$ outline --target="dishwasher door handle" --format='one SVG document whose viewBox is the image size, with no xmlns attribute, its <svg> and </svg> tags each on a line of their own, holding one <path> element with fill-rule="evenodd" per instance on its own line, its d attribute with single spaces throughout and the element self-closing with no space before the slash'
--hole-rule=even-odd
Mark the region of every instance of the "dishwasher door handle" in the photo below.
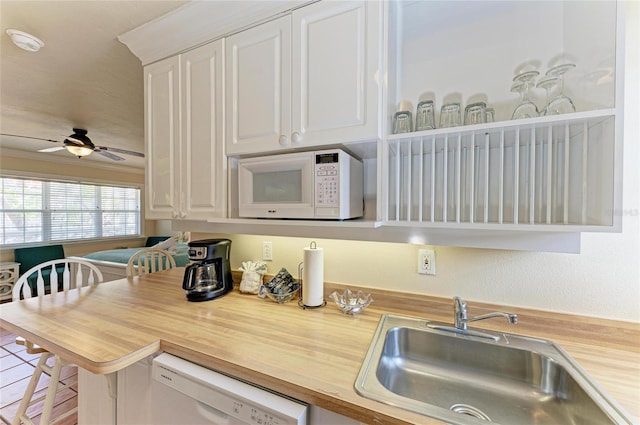
<svg viewBox="0 0 640 425">
<path fill-rule="evenodd" d="M 200 401 L 195 400 L 197 401 L 196 407 L 199 413 L 204 417 L 208 419 L 213 423 L 217 425 L 229 425 L 232 423 L 230 421 L 232 417 L 223 412 Z"/>
</svg>

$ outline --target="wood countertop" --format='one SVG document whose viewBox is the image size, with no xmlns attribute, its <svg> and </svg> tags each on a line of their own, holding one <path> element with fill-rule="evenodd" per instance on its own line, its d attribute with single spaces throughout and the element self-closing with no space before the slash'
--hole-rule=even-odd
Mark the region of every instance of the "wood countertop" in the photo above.
<svg viewBox="0 0 640 425">
<path fill-rule="evenodd" d="M 303 310 L 294 302 L 281 305 L 236 291 L 210 302 L 194 303 L 186 301 L 181 285 L 184 269 L 177 268 L 166 272 L 103 283 L 95 287 L 1 305 L 0 323 L 5 328 L 32 341 L 93 373 L 106 374 L 122 369 L 158 351 L 163 351 L 367 423 L 394 424 L 442 424 L 437 421 L 359 396 L 353 389 L 354 382 L 382 313 L 405 314 L 438 321 L 452 322 L 451 300 L 371 289 L 375 302 L 360 315 L 354 317 L 342 314 L 332 303 L 323 308 Z M 550 339 L 559 344 L 636 420 L 640 420 L 640 324 L 576 316 L 469 302 L 469 314 L 474 315 L 499 309 L 519 314 L 519 324 L 515 327 L 498 320 L 483 321 L 476 327 Z M 343 286 L 326 283 L 325 294 Z"/>
</svg>

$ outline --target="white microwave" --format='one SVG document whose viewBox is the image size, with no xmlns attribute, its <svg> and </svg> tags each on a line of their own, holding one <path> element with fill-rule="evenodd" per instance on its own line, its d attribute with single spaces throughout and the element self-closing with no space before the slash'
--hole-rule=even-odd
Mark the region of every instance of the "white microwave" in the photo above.
<svg viewBox="0 0 640 425">
<path fill-rule="evenodd" d="M 246 218 L 317 219 L 340 220 L 362 217 L 364 212 L 363 201 L 363 162 L 339 148 L 321 151 L 281 154 L 262 157 L 239 159 L 238 164 L 238 188 L 239 216 Z"/>
</svg>

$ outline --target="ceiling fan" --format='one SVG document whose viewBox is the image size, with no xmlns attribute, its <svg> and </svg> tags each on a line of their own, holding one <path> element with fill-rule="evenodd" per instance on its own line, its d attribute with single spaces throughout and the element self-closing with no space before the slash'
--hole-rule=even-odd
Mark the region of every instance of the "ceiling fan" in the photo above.
<svg viewBox="0 0 640 425">
<path fill-rule="evenodd" d="M 126 159 L 111 152 L 140 157 L 144 157 L 143 153 L 116 148 L 112 148 L 104 146 L 95 146 L 91 140 L 87 136 L 87 130 L 78 128 L 73 128 L 74 133 L 67 137 L 62 141 L 43 138 L 2 133 L 1 135 L 48 141 L 55 143 L 62 143 L 64 146 L 59 146 L 37 150 L 40 152 L 51 152 L 66 149 L 71 153 L 79 158 L 89 155 L 94 152 L 116 161 L 122 161 Z"/>
</svg>

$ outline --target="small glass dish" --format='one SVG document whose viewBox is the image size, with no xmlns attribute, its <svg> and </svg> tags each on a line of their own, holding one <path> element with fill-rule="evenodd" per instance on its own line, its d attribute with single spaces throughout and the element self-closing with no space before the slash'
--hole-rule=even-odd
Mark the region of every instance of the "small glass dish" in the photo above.
<svg viewBox="0 0 640 425">
<path fill-rule="evenodd" d="M 355 294 L 349 289 L 347 289 L 341 294 L 335 291 L 330 294 L 329 298 L 334 301 L 340 310 L 345 314 L 350 314 L 355 315 L 363 311 L 373 300 L 370 294 L 365 294 L 360 290 Z"/>
<path fill-rule="evenodd" d="M 260 290 L 260 295 L 263 294 L 267 296 L 271 300 L 280 304 L 288 302 L 298 293 L 300 286 L 297 282 L 291 286 L 288 291 L 271 292 L 268 287 L 263 285 Z"/>
</svg>

